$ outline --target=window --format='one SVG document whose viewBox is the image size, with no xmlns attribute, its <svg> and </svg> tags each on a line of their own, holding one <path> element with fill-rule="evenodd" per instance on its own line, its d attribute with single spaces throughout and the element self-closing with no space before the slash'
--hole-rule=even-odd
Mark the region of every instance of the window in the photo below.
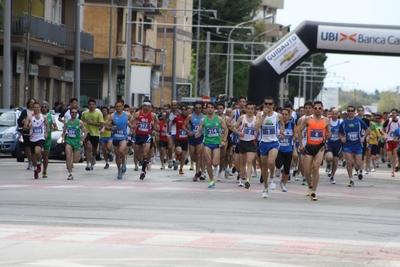
<svg viewBox="0 0 400 267">
<path fill-rule="evenodd" d="M 142 43 L 142 33 L 143 25 L 143 21 L 140 17 L 139 19 L 138 28 L 138 43 Z"/>
</svg>

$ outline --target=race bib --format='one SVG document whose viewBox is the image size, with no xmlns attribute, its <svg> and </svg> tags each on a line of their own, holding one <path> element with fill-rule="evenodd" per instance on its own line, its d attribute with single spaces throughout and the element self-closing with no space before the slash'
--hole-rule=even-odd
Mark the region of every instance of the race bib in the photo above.
<svg viewBox="0 0 400 267">
<path fill-rule="evenodd" d="M 120 137 L 119 138 L 126 136 L 125 135 L 124 129 L 116 129 L 115 132 L 114 136 L 116 137 Z"/>
<path fill-rule="evenodd" d="M 187 137 L 187 132 L 182 129 L 180 129 L 179 134 L 179 136 L 183 138 L 186 137 Z"/>
<path fill-rule="evenodd" d="M 347 139 L 351 141 L 357 141 L 358 139 L 358 133 L 356 132 L 351 132 L 347 133 Z"/>
<path fill-rule="evenodd" d="M 194 134 L 195 132 L 195 135 L 198 131 L 200 127 L 200 125 L 198 124 L 194 124 L 192 128 Z"/>
<path fill-rule="evenodd" d="M 42 134 L 43 132 L 43 128 L 41 127 L 33 127 L 32 132 L 35 134 Z"/>
<path fill-rule="evenodd" d="M 280 139 L 279 142 L 280 142 L 280 146 L 289 146 L 290 144 L 290 138 L 286 138 L 286 136 L 284 139 Z"/>
<path fill-rule="evenodd" d="M 216 127 L 210 127 L 207 129 L 207 133 L 208 137 L 218 137 L 219 135 L 218 131 L 218 127 L 214 126 Z"/>
<path fill-rule="evenodd" d="M 74 138 L 76 137 L 76 128 L 67 128 L 67 131 L 66 132 L 69 137 Z"/>
<path fill-rule="evenodd" d="M 263 126 L 262 129 L 262 134 L 265 135 L 276 135 L 276 127 L 274 126 L 265 125 L 267 126 Z"/>
<path fill-rule="evenodd" d="M 144 132 L 148 131 L 149 127 L 149 122 L 139 122 L 138 126 L 138 130 L 141 131 L 146 131 Z"/>
<path fill-rule="evenodd" d="M 255 128 L 253 127 L 244 127 L 244 134 L 247 135 L 254 136 L 255 132 Z"/>
<path fill-rule="evenodd" d="M 315 141 L 319 141 L 323 139 L 323 130 L 310 130 L 310 140 Z"/>
</svg>

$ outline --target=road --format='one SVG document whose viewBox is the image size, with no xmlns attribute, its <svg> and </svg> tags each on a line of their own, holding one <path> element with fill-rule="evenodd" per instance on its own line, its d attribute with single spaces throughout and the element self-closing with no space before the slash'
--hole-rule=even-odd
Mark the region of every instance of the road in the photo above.
<svg viewBox="0 0 400 267">
<path fill-rule="evenodd" d="M 215 189 L 207 189 L 208 181 L 192 182 L 193 171 L 185 170 L 185 176 L 170 169 L 161 171 L 157 163 L 142 182 L 138 178 L 140 173 L 133 171 L 133 164 L 128 164 L 128 171 L 122 180 L 116 179 L 116 168 L 113 162 L 107 171 L 102 168 L 104 162 L 98 162 L 94 171 L 85 172 L 83 164 L 74 164 L 74 181 L 68 181 L 64 161 L 51 161 L 49 168 L 49 178 L 34 180 L 32 171 L 26 171 L 26 163 L 16 163 L 14 159 L 0 156 L 0 266 L 263 266 L 400 266 L 400 209 L 399 176 L 391 179 L 389 170 L 382 164 L 378 171 L 365 176 L 361 182 L 357 180 L 354 188 L 348 188 L 344 169 L 340 168 L 336 177 L 337 184 L 332 186 L 321 168 L 321 180 L 317 193 L 319 201 L 313 202 L 305 195 L 306 187 L 295 181 L 289 181 L 287 193 L 282 192 L 278 186 L 276 190 L 270 190 L 268 199 L 261 198 L 262 187 L 257 178 L 253 178 L 250 189 L 239 188 L 234 176 L 217 183 Z"/>
</svg>

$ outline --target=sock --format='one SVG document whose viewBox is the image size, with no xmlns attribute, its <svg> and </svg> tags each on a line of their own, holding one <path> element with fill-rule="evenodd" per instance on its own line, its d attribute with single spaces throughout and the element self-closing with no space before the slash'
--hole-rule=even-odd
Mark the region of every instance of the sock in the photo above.
<svg viewBox="0 0 400 267">
<path fill-rule="evenodd" d="M 313 190 L 312 193 L 315 194 L 317 192 Z"/>
<path fill-rule="evenodd" d="M 147 158 L 144 158 L 142 162 L 142 172 L 146 172 L 146 167 L 148 163 L 148 162 Z"/>
</svg>

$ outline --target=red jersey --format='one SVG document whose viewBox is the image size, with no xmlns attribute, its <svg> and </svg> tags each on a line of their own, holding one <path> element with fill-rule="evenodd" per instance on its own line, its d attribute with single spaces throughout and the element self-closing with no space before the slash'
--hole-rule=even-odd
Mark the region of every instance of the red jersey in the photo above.
<svg viewBox="0 0 400 267">
<path fill-rule="evenodd" d="M 167 133 L 167 123 L 166 123 L 162 120 L 158 122 L 159 127 L 160 131 L 160 141 L 167 142 L 168 142 Z"/>
<path fill-rule="evenodd" d="M 188 135 L 186 131 L 182 129 L 182 127 L 186 119 L 186 118 L 180 115 L 176 117 L 175 117 L 172 123 L 175 124 L 176 124 L 176 140 L 188 140 Z"/>
<path fill-rule="evenodd" d="M 150 112 L 149 111 L 147 115 L 144 115 L 142 111 L 140 109 L 139 114 L 137 120 L 137 127 L 135 133 L 141 135 L 147 135 L 151 133 L 152 113 Z"/>
</svg>

